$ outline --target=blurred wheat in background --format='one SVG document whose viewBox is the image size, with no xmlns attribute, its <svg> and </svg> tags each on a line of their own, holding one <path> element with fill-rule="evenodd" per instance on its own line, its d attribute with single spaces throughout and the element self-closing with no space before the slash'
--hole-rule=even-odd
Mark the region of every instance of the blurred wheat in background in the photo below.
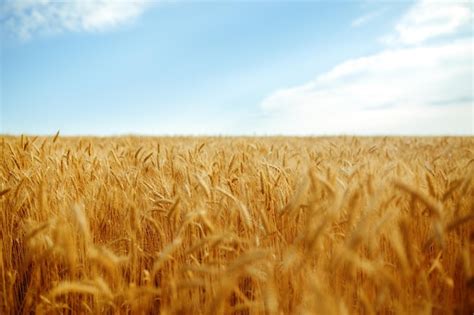
<svg viewBox="0 0 474 315">
<path fill-rule="evenodd" d="M 474 281 L 473 274 L 474 238 L 474 137 L 400 138 L 366 137 L 300 138 L 279 137 L 265 138 L 158 138 L 136 137 L 99 138 L 65 138 L 53 137 L 2 137 L 0 175 L 0 291 L 0 314 L 57 313 L 212 314 L 467 314 L 474 309 Z"/>
</svg>

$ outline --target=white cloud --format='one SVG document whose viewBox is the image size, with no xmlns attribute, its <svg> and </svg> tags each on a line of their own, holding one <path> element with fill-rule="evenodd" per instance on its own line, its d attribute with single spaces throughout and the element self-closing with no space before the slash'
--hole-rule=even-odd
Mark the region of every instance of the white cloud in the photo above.
<svg viewBox="0 0 474 315">
<path fill-rule="evenodd" d="M 471 30 L 473 19 L 472 3 L 468 2 L 451 1 L 453 2 L 428 1 L 424 0 L 413 5 L 400 21 L 395 25 L 395 33 L 381 39 L 389 44 L 417 44 L 436 37 L 453 34 L 462 30 Z"/>
<path fill-rule="evenodd" d="M 143 0 L 73 0 L 66 1 L 44 0 L 23 0 L 19 1 L 7 0 L 1 4 L 2 11 L 1 18 L 3 28 L 10 33 L 15 35 L 23 39 L 28 39 L 37 34 L 53 34 L 68 31 L 78 32 L 83 31 L 103 31 L 116 27 L 132 20 L 142 14 L 150 2 Z"/>
<path fill-rule="evenodd" d="M 366 24 L 375 18 L 381 15 L 384 11 L 385 10 L 380 10 L 376 11 L 373 11 L 358 17 L 359 18 L 354 19 L 351 24 L 352 27 L 359 27 L 365 24 Z"/>
<path fill-rule="evenodd" d="M 261 130 L 270 130 L 274 133 L 319 134 L 472 134 L 474 126 L 473 107 L 474 102 L 473 81 L 473 43 L 472 36 L 456 36 L 429 44 L 422 42 L 431 37 L 447 34 L 449 29 L 452 35 L 458 35 L 460 22 L 465 20 L 464 14 L 456 9 L 449 11 L 459 18 L 452 18 L 458 22 L 451 24 L 446 22 L 446 15 L 442 14 L 440 19 L 425 19 L 426 14 L 417 3 L 397 24 L 397 31 L 404 45 L 387 48 L 376 54 L 343 62 L 327 72 L 320 75 L 314 80 L 295 87 L 278 90 L 266 97 L 260 105 L 265 117 Z M 420 22 L 411 24 L 406 22 L 415 20 L 414 7 L 420 15 L 419 21 L 428 21 L 429 27 Z M 400 32 L 400 25 L 410 25 L 414 35 L 410 37 L 407 32 Z M 416 43 L 413 47 L 405 44 Z M 432 13 L 430 5 L 427 10 Z"/>
</svg>

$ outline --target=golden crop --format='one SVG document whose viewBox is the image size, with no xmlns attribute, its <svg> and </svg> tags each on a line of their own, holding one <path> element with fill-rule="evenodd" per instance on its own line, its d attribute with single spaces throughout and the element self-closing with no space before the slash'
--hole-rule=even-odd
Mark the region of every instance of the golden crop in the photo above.
<svg viewBox="0 0 474 315">
<path fill-rule="evenodd" d="M 64 138 L 1 136 L 0 195 L 0 314 L 34 313 L 234 314 L 469 314 L 474 308 L 474 138 L 371 138 L 345 137 L 323 138 L 159 138 L 137 137 L 98 138 Z"/>
</svg>

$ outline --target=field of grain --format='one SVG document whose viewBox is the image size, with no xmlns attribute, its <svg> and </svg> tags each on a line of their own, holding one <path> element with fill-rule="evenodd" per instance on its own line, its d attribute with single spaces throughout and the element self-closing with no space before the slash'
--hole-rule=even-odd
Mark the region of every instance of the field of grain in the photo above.
<svg viewBox="0 0 474 315">
<path fill-rule="evenodd" d="M 298 138 L 282 137 L 260 138 L 159 138 L 137 137 L 98 138 L 70 138 L 57 137 L 2 137 L 0 176 L 0 314 L 56 313 L 93 314 L 357 314 L 469 314 L 474 308 L 474 138 L 398 138 L 368 137 Z"/>
</svg>

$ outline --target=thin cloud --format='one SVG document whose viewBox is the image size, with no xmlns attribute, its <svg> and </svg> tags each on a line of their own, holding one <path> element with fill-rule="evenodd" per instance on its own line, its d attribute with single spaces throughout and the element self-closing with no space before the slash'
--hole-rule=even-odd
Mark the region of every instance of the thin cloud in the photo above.
<svg viewBox="0 0 474 315">
<path fill-rule="evenodd" d="M 105 31 L 116 27 L 131 21 L 142 14 L 150 4 L 143 0 L 132 0 L 128 1 L 112 0 L 103 0 L 85 1 L 79 0 L 63 1 L 41 0 L 24 0 L 20 1 L 8 0 L 2 3 L 2 16 L 1 14 L 2 27 L 10 34 L 18 37 L 23 40 L 29 39 L 36 35 L 47 34 L 55 34 L 69 31 L 72 32 L 86 32 Z"/>
<path fill-rule="evenodd" d="M 358 17 L 351 22 L 351 26 L 356 28 L 364 25 L 381 15 L 385 10 L 376 10 L 378 11 L 373 11 Z"/>
<path fill-rule="evenodd" d="M 473 77 L 472 59 L 473 53 L 472 36 L 464 36 L 429 44 L 417 42 L 414 46 L 405 45 L 388 48 L 376 54 L 343 62 L 327 72 L 320 75 L 314 80 L 295 87 L 278 90 L 266 97 L 261 104 L 262 111 L 267 115 L 262 128 L 281 133 L 306 134 L 335 134 L 344 133 L 367 134 L 472 134 L 474 96 L 472 91 Z M 433 25 L 433 20 L 428 21 L 431 29 L 446 29 L 444 19 L 436 20 L 442 26 Z M 424 35 L 416 38 L 434 38 L 434 34 L 443 35 L 447 32 L 431 32 L 429 36 L 421 30 Z M 412 18 L 413 8 L 400 21 L 404 23 Z M 427 29 L 423 24 L 417 23 L 422 30 Z M 417 33 L 416 26 L 412 31 Z M 450 34 L 457 35 L 454 31 Z"/>
<path fill-rule="evenodd" d="M 382 38 L 382 42 L 393 45 L 403 44 L 408 45 L 419 44 L 433 38 L 450 35 L 463 31 L 470 31 L 473 20 L 473 15 L 472 4 L 469 2 L 437 2 L 424 0 L 413 5 L 400 21 L 396 24 L 394 33 Z"/>
</svg>

